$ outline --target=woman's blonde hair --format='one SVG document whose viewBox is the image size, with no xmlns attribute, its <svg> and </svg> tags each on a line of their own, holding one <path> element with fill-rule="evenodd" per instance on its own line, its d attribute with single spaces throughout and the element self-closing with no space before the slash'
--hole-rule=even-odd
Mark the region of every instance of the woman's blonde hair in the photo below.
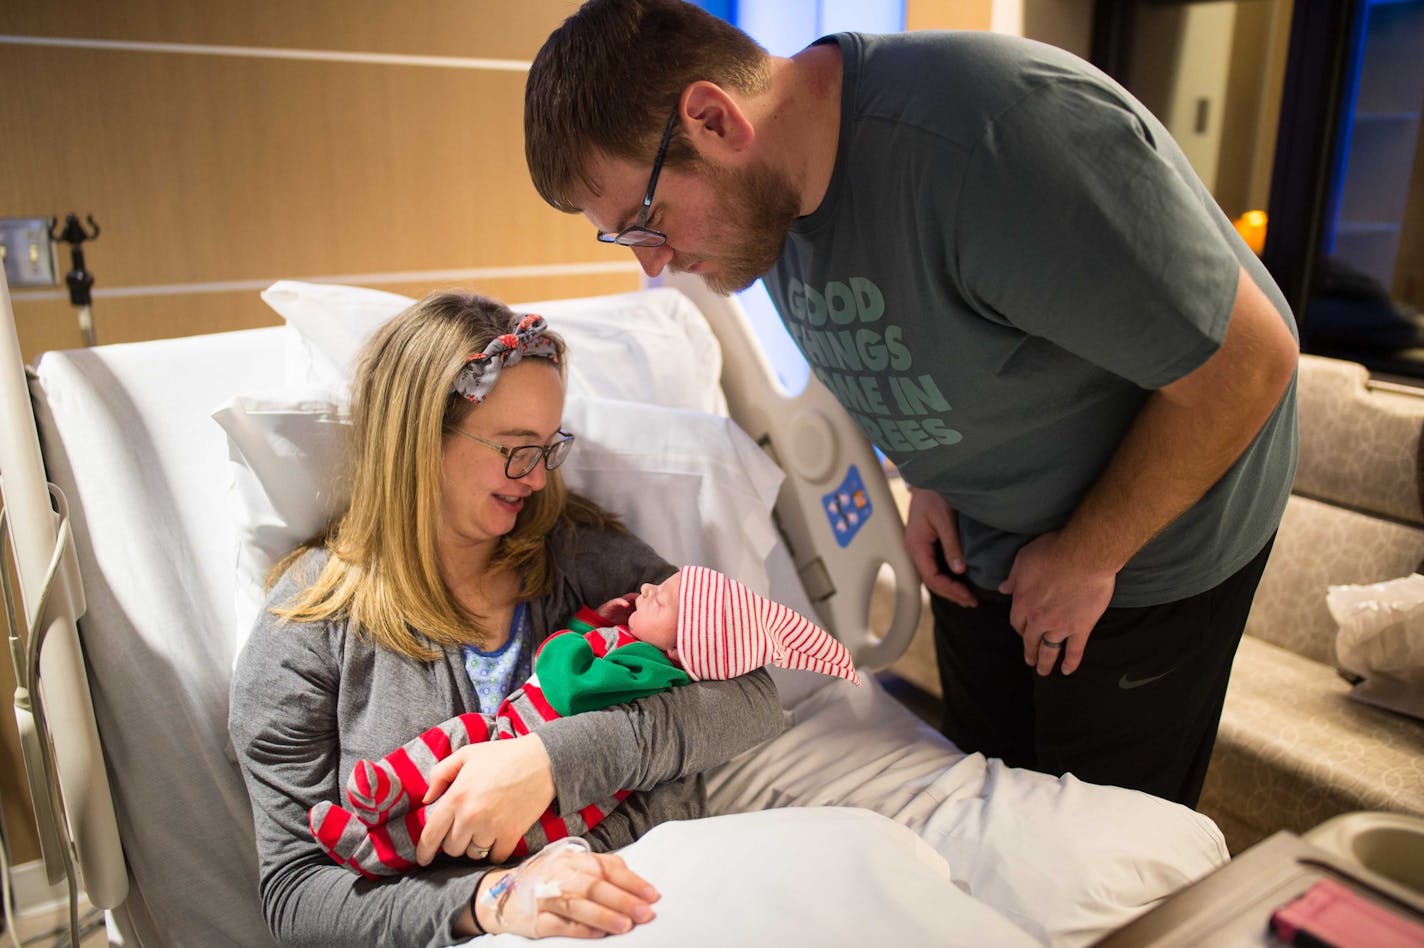
<svg viewBox="0 0 1424 948">
<path fill-rule="evenodd" d="M 495 337 L 511 331 L 518 317 L 507 306 L 479 295 L 443 291 L 426 297 L 390 320 L 363 349 L 353 384 L 349 506 L 325 532 L 279 562 L 268 578 L 273 583 L 310 547 L 324 545 L 330 555 L 315 581 L 274 614 L 296 623 L 343 619 L 382 647 L 420 660 L 434 660 L 440 647 L 488 641 L 489 630 L 454 598 L 441 577 L 436 551 L 442 488 L 441 465 L 444 437 L 477 407 L 452 391 L 455 377 L 470 354 L 482 352 Z M 546 595 L 552 587 L 552 567 L 545 540 L 562 518 L 608 526 L 617 522 L 587 501 L 567 493 L 558 470 L 549 472 L 545 487 L 528 498 L 511 532 L 500 538 L 488 568 L 490 575 L 507 570 L 521 577 L 521 600 Z M 555 333 L 545 332 L 556 348 L 562 374 L 564 343 Z"/>
</svg>

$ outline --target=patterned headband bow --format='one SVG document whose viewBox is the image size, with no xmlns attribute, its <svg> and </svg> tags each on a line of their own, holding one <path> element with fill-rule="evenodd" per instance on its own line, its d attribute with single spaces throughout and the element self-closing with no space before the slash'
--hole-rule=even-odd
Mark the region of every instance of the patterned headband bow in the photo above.
<svg viewBox="0 0 1424 948">
<path fill-rule="evenodd" d="M 470 355 L 454 380 L 453 391 L 471 402 L 478 403 L 483 401 L 495 384 L 503 367 L 517 364 L 524 357 L 546 358 L 557 364 L 558 360 L 556 345 L 545 333 L 548 324 L 542 316 L 527 314 L 520 318 L 513 332 L 502 334 L 490 342 L 483 352 Z"/>
</svg>

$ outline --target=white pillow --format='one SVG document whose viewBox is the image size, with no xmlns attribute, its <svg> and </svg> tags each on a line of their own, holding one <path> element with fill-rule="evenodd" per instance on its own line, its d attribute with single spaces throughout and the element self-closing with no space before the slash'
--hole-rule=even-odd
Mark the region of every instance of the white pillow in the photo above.
<svg viewBox="0 0 1424 948">
<path fill-rule="evenodd" d="M 726 415 L 728 410 L 720 387 L 721 355 L 719 344 L 696 306 L 676 289 L 658 288 L 608 296 L 558 300 L 514 305 L 515 311 L 541 313 L 568 344 L 569 393 L 644 402 Z M 289 385 L 308 386 L 348 380 L 353 374 L 355 357 L 364 343 L 386 321 L 415 301 L 402 295 L 356 286 L 278 281 L 260 295 L 299 335 L 303 345 L 288 352 L 287 379 Z"/>
<path fill-rule="evenodd" d="M 874 945 L 984 948 L 1037 945 L 1036 941 L 988 905 L 964 893 L 952 882 L 947 862 L 909 829 L 871 811 L 852 808 L 817 807 L 778 809 L 661 824 L 619 853 L 629 867 L 656 887 L 662 897 L 653 906 L 657 918 L 615 938 L 619 948 L 647 946 L 690 948 L 737 946 L 857 948 Z M 466 943 L 471 948 L 536 944 L 553 948 L 587 945 L 586 941 L 557 937 L 532 942 L 517 936 L 497 934 Z"/>
<path fill-rule="evenodd" d="M 296 332 L 301 345 L 288 349 L 286 379 L 290 386 L 322 385 L 351 379 L 355 358 L 361 346 L 381 325 L 415 301 L 409 297 L 371 288 L 333 284 L 320 284 L 283 280 L 273 284 L 259 295 Z"/>
<path fill-rule="evenodd" d="M 230 465 L 230 509 L 234 518 L 237 543 L 235 592 L 236 638 L 234 656 L 239 653 L 263 605 L 266 574 L 280 558 L 320 531 L 344 505 L 349 493 L 341 468 L 350 431 L 344 387 L 336 385 L 303 390 L 235 396 L 211 415 L 227 433 Z"/>
<path fill-rule="evenodd" d="M 631 531 L 675 565 L 705 565 L 728 574 L 764 596 L 770 590 L 766 560 L 780 538 L 771 515 L 784 474 L 732 419 L 704 412 L 569 395 L 564 412 L 566 427 L 579 438 L 563 469 L 567 485 L 620 516 Z"/>
<path fill-rule="evenodd" d="M 769 588 L 766 559 L 779 539 L 770 514 L 784 474 L 734 422 L 724 416 L 571 394 L 565 408 L 566 425 L 579 439 L 562 469 L 569 485 L 620 516 L 630 529 L 672 563 L 706 565 L 728 573 L 764 595 Z M 232 472 L 231 493 L 237 538 L 236 626 L 239 652 L 261 609 L 265 574 L 282 556 L 319 531 L 344 504 L 347 494 L 341 464 L 349 429 L 343 385 L 235 397 L 212 414 L 227 434 Z"/>
</svg>

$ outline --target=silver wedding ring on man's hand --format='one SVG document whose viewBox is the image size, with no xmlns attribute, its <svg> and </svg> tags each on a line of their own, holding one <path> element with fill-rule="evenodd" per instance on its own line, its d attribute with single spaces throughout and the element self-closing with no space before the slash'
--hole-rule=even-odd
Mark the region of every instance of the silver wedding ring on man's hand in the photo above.
<svg viewBox="0 0 1424 948">
<path fill-rule="evenodd" d="M 1051 649 L 1061 649 L 1064 647 L 1065 641 L 1050 641 L 1046 639 L 1042 639 L 1039 646 Z"/>
<path fill-rule="evenodd" d="M 472 842 L 467 851 L 467 857 L 477 860 L 484 860 L 489 856 L 490 848 L 486 847 L 480 847 Z"/>
</svg>

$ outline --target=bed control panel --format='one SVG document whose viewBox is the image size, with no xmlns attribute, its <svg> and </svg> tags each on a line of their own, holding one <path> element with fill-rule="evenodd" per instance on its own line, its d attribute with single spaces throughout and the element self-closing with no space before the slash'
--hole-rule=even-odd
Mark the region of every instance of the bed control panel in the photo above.
<svg viewBox="0 0 1424 948">
<path fill-rule="evenodd" d="M 874 509 L 857 466 L 851 464 L 843 481 L 836 489 L 822 497 L 822 506 L 832 529 L 832 533 L 838 545 L 843 548 L 849 545 L 861 528 L 869 521 Z"/>
</svg>

